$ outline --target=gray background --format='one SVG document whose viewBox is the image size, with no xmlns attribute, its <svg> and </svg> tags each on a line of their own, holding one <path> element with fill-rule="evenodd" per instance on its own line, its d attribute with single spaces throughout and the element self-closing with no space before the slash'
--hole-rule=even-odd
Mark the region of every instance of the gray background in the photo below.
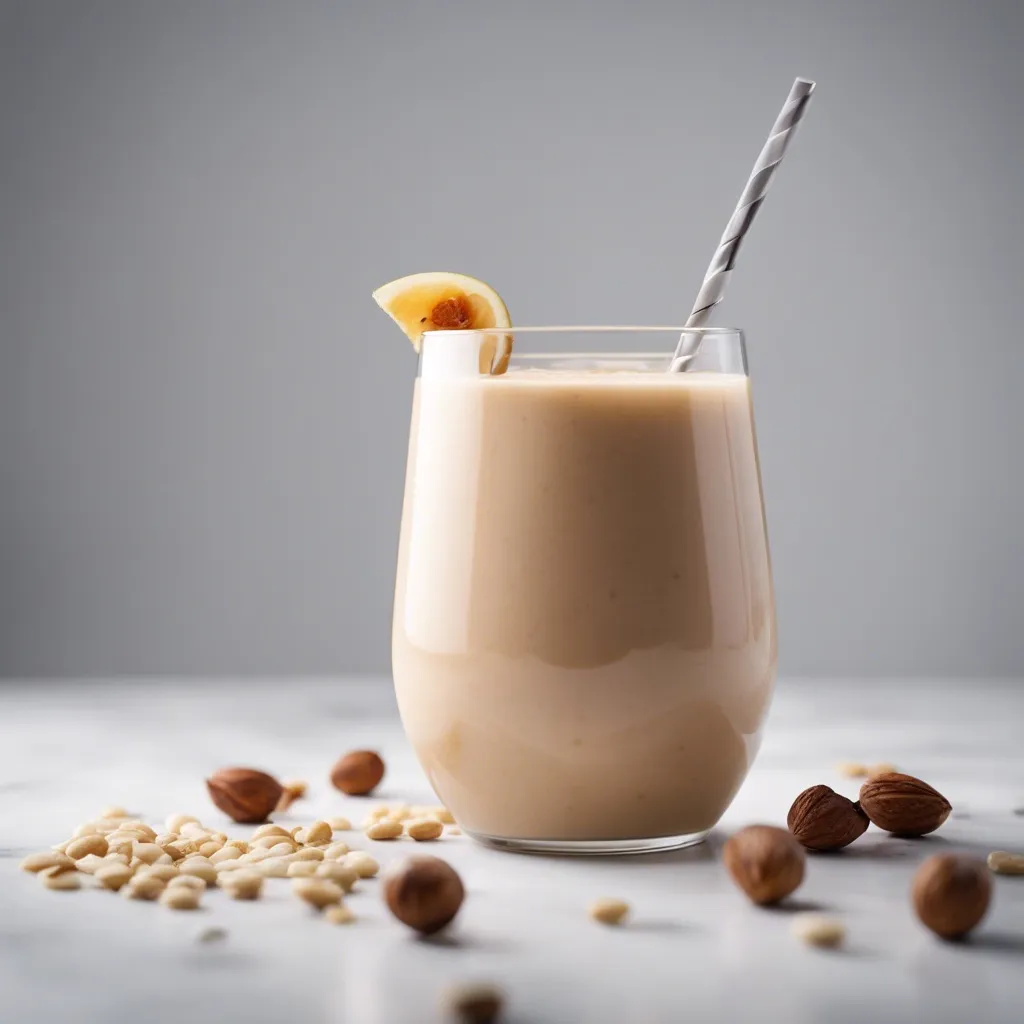
<svg viewBox="0 0 1024 1024">
<path fill-rule="evenodd" d="M 385 668 L 413 360 L 406 343 L 368 297 L 373 286 L 417 269 L 457 269 L 496 282 L 518 322 L 679 322 L 765 133 L 795 74 L 819 80 L 814 106 L 746 248 L 720 320 L 748 329 L 777 585 L 784 672 L 841 674 L 1024 673 L 1022 511 L 1021 290 L 1024 139 L 1024 5 L 1006 2 L 800 2 L 370 3 L 25 0 L 0 4 L 0 675 L 135 673 L 312 673 Z"/>
</svg>

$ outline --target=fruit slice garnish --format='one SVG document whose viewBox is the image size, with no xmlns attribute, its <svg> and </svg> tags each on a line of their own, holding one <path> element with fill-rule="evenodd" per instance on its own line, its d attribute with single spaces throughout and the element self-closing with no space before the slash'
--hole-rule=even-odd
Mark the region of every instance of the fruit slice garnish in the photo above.
<svg viewBox="0 0 1024 1024">
<path fill-rule="evenodd" d="M 486 283 L 465 275 L 447 272 L 425 272 L 404 277 L 384 285 L 373 292 L 373 298 L 399 326 L 419 352 L 424 333 L 440 330 L 479 330 L 489 328 L 511 328 L 511 321 L 507 308 L 498 294 Z M 481 346 L 481 368 L 483 372 L 502 373 L 507 365 L 512 336 L 496 334 L 485 339 Z M 502 351 L 501 359 L 494 361 L 500 340 Z"/>
</svg>

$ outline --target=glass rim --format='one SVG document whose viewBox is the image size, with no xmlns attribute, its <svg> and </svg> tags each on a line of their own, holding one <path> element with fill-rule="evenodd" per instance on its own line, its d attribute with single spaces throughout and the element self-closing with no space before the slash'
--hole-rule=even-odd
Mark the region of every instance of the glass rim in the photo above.
<svg viewBox="0 0 1024 1024">
<path fill-rule="evenodd" d="M 575 333 L 643 333 L 660 334 L 671 333 L 675 334 L 726 335 L 739 335 L 743 333 L 740 328 L 720 326 L 690 327 L 683 326 L 637 325 L 569 325 L 535 326 L 490 327 L 484 328 L 426 331 L 422 336 L 423 342 L 432 336 L 452 337 L 457 336 L 480 336 L 498 333 L 510 334 Z"/>
</svg>

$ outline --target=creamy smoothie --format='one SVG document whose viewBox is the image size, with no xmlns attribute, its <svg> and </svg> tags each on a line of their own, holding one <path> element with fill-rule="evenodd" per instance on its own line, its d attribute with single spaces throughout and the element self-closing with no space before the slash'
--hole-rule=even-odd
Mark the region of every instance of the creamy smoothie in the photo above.
<svg viewBox="0 0 1024 1024">
<path fill-rule="evenodd" d="M 415 390 L 393 629 L 393 667 L 402 723 L 431 782 L 465 830 L 482 837 L 573 841 L 624 840 L 696 835 L 713 827 L 741 785 L 757 747 L 776 672 L 775 616 L 748 378 L 740 374 L 516 369 L 501 375 L 420 379 Z"/>
</svg>

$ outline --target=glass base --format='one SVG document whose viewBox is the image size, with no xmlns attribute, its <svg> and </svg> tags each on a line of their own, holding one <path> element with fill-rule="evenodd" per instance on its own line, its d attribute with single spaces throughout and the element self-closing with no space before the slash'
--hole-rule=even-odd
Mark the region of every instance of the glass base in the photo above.
<svg viewBox="0 0 1024 1024">
<path fill-rule="evenodd" d="M 689 834 L 652 838 L 621 839 L 615 840 L 565 840 L 521 839 L 498 837 L 473 832 L 463 828 L 463 832 L 482 845 L 507 852 L 569 856 L 616 856 L 655 853 L 677 850 L 697 845 L 703 842 L 710 830 Z"/>
</svg>

